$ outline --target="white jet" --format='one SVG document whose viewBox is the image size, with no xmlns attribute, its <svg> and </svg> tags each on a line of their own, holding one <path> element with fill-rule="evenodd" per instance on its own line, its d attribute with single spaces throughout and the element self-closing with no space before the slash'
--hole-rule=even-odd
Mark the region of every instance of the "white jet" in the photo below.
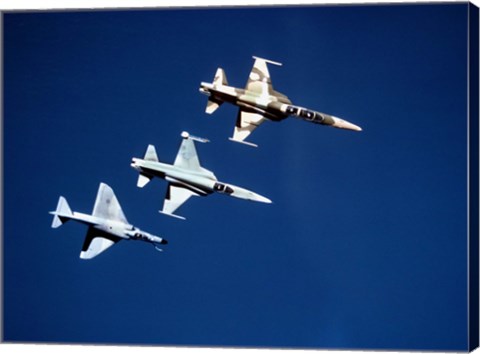
<svg viewBox="0 0 480 354">
<path fill-rule="evenodd" d="M 127 220 L 115 195 L 111 187 L 103 183 L 100 183 L 93 211 L 91 215 L 73 211 L 70 208 L 65 198 L 60 195 L 56 210 L 49 213 L 54 215 L 52 224 L 52 228 L 57 228 L 69 220 L 74 220 L 84 224 L 88 225 L 88 231 L 80 255 L 80 259 L 91 259 L 97 256 L 119 241 L 124 239 L 129 240 L 138 240 L 147 242 L 153 244 L 158 251 L 161 251 L 159 245 L 167 244 L 167 240 L 144 231 L 130 224 Z"/>
<path fill-rule="evenodd" d="M 243 199 L 266 203 L 271 203 L 271 200 L 258 194 L 243 188 L 230 184 L 219 182 L 214 174 L 205 168 L 201 167 L 195 146 L 194 141 L 204 142 L 208 142 L 208 139 L 199 138 L 191 135 L 187 132 L 182 132 L 181 136 L 183 139 L 180 148 L 173 165 L 161 162 L 159 162 L 154 145 L 148 145 L 144 158 L 133 158 L 131 166 L 139 172 L 139 177 L 137 182 L 137 186 L 142 188 L 154 177 L 162 178 L 169 182 L 163 208 L 160 212 L 178 218 L 185 219 L 184 217 L 173 214 L 176 210 L 192 196 L 205 196 L 215 192 Z"/>
</svg>

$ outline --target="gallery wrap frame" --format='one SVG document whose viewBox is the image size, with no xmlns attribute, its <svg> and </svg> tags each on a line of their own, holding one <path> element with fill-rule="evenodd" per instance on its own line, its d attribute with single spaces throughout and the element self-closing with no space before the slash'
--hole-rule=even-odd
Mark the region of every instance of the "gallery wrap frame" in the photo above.
<svg viewBox="0 0 480 354">
<path fill-rule="evenodd" d="M 478 94 L 478 44 L 479 40 L 478 33 L 478 9 L 475 5 L 465 2 L 464 4 L 468 9 L 468 16 L 466 25 L 468 26 L 467 37 L 468 61 L 465 67 L 468 73 L 467 86 L 468 84 L 466 101 L 468 106 L 466 119 L 467 123 L 467 129 L 465 133 L 467 144 L 466 162 L 465 166 L 468 176 L 466 185 L 468 192 L 467 201 L 466 228 L 468 231 L 467 239 L 468 261 L 467 269 L 468 285 L 467 295 L 468 311 L 468 345 L 461 351 L 470 351 L 478 347 L 478 325 L 479 321 L 478 314 L 478 301 L 479 295 L 478 286 L 479 272 L 478 274 L 479 222 L 479 194 L 478 190 L 479 170 L 479 114 L 478 109 L 479 105 Z M 3 117 L 4 123 L 4 132 L 6 140 L 18 137 L 12 134 L 13 129 L 9 127 L 9 111 L 4 111 Z M 363 350 L 366 349 L 379 349 L 371 346 L 333 347 L 319 345 L 314 348 L 323 349 L 327 348 Z M 5 321 L 5 315 L 3 319 L 4 331 L 4 336 L 3 340 L 6 342 L 19 342 L 15 339 L 9 338 L 8 331 L 9 321 Z M 4 155 L 8 162 L 12 155 L 12 147 L 9 143 L 4 141 Z M 189 345 L 207 345 L 224 347 L 230 347 L 233 345 L 211 342 L 206 344 L 193 342 Z M 11 164 L 6 165 L 4 160 L 4 173 L 8 176 L 11 170 L 17 172 Z M 5 25 L 5 17 L 15 12 L 2 12 L 4 39 L 6 30 Z M 251 9 L 253 11 L 259 8 L 241 7 L 232 7 L 230 11 Z M 282 76 L 282 70 L 275 70 L 274 81 Z M 4 189 L 8 188 L 8 184 L 12 177 L 4 178 Z M 238 83 L 238 78 L 243 78 L 239 73 L 236 77 L 232 71 L 232 76 L 236 78 L 232 82 Z M 12 236 L 7 229 L 4 233 L 4 239 Z M 207 72 L 203 72 L 201 76 L 206 78 L 213 73 Z M 251 344 L 247 342 L 244 346 L 262 347 L 261 345 Z M 4 203 L 5 208 L 8 208 L 11 199 L 7 199 Z M 160 9 L 144 9 L 140 11 L 164 11 Z M 352 6 L 359 6 L 365 9 L 372 5 L 360 5 L 356 4 Z M 215 11 L 215 9 L 201 8 L 200 11 Z M 11 222 L 4 213 L 5 223 L 8 224 Z M 309 346 L 300 345 L 292 347 L 301 349 Z M 243 60 L 248 60 L 248 55 L 253 55 L 258 53 L 248 53 Z M 417 348 L 413 347 L 408 349 L 417 350 L 415 349 L 425 350 L 425 347 Z M 288 87 L 282 86 L 282 90 L 288 93 Z M 170 9 L 173 11 L 187 11 L 183 9 Z M 7 271 L 11 265 L 4 263 Z M 385 349 L 395 350 L 399 348 L 391 347 Z M 240 343 L 233 347 L 242 347 L 243 345 Z M 4 291 L 8 289 L 8 284 L 12 284 L 7 282 Z M 98 10 L 93 12 L 101 13 L 104 10 Z M 226 67 L 229 62 L 222 61 Z M 7 244 L 6 250 L 8 251 L 8 247 L 15 247 Z M 165 343 L 168 345 L 176 345 L 176 343 Z M 6 86 L 4 97 L 8 92 Z M 271 7 L 260 7 L 264 10 Z M 268 130 L 269 127 L 262 127 L 262 129 Z M 156 345 L 162 345 L 162 343 L 153 343 Z M 81 339 L 78 343 L 84 343 Z M 179 345 L 185 345 L 185 343 L 179 343 Z M 443 4 L 438 6 L 449 6 Z M 402 5 L 391 5 L 401 7 Z M 141 344 L 152 344 L 147 342 Z M 292 9 L 297 7 L 292 5 Z M 329 6 L 335 9 L 335 6 Z M 229 124 L 224 121 L 223 124 Z M 319 7 L 315 5 L 313 8 Z M 229 8 L 221 8 L 224 10 Z M 121 12 L 125 10 L 117 10 Z M 199 150 L 203 148 L 199 146 Z M 208 159 L 207 155 L 204 159 Z M 436 4 L 429 4 L 433 6 Z"/>
</svg>

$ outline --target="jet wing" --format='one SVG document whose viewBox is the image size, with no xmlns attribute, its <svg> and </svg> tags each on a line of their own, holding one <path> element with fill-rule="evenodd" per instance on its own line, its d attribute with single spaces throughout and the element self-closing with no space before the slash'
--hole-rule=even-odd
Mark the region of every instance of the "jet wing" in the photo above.
<svg viewBox="0 0 480 354">
<path fill-rule="evenodd" d="M 198 172 L 212 179 L 216 179 L 215 175 L 207 169 L 201 167 L 200 163 L 194 142 L 196 140 L 202 142 L 208 142 L 208 140 L 190 135 L 186 132 L 182 132 L 182 141 L 181 145 L 174 162 L 174 166 L 183 168 L 191 171 Z"/>
<path fill-rule="evenodd" d="M 276 65 L 282 65 L 281 63 L 275 62 L 270 60 L 257 57 L 254 56 L 255 61 L 252 69 L 249 75 L 249 78 L 246 85 L 245 90 L 254 92 L 260 95 L 274 95 L 275 91 L 273 89 L 267 64 L 268 63 Z"/>
<path fill-rule="evenodd" d="M 192 196 L 197 196 L 200 195 L 186 188 L 180 187 L 169 183 L 168 186 L 166 196 L 164 202 L 163 208 L 161 212 L 165 214 L 181 218 L 184 218 L 179 216 L 172 214 L 184 203 Z"/>
<path fill-rule="evenodd" d="M 89 227 L 80 255 L 80 259 L 91 259 L 97 256 L 106 250 L 117 242 L 121 240 L 121 238 L 112 235 L 101 231 L 96 229 L 92 227 Z"/>
<path fill-rule="evenodd" d="M 111 187 L 103 183 L 100 183 L 95 203 L 93 210 L 92 215 L 100 218 L 128 223 L 128 222 L 114 193 Z"/>
<path fill-rule="evenodd" d="M 191 170 L 195 170 L 199 171 L 202 170 L 200 163 L 195 146 L 194 141 L 188 138 L 182 138 L 182 142 L 174 163 L 174 165 L 178 167 L 182 167 Z"/>
<path fill-rule="evenodd" d="M 247 145 L 258 146 L 254 144 L 244 141 L 254 130 L 266 120 L 267 120 L 262 114 L 245 110 L 240 109 L 237 116 L 236 127 L 235 125 L 233 136 L 230 140 L 247 144 Z"/>
</svg>

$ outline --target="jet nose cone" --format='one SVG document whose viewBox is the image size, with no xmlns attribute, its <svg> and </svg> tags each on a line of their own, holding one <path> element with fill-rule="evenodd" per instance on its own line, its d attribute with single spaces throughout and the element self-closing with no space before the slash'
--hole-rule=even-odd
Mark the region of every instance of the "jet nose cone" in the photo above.
<svg viewBox="0 0 480 354">
<path fill-rule="evenodd" d="M 334 123 L 331 125 L 337 128 L 345 129 L 349 130 L 358 131 L 362 131 L 362 128 L 354 124 L 340 118 L 331 116 L 333 117 Z"/>
<path fill-rule="evenodd" d="M 251 199 L 252 200 L 259 202 L 270 204 L 273 202 L 269 199 L 263 196 L 253 193 L 253 195 Z"/>
<path fill-rule="evenodd" d="M 164 245 L 168 244 L 168 241 L 166 239 L 161 239 L 163 240 L 159 243 Z"/>
<path fill-rule="evenodd" d="M 231 196 L 243 199 L 270 204 L 273 202 L 269 199 L 263 196 L 256 193 L 240 187 L 231 185 L 230 186 L 233 190 Z"/>
</svg>

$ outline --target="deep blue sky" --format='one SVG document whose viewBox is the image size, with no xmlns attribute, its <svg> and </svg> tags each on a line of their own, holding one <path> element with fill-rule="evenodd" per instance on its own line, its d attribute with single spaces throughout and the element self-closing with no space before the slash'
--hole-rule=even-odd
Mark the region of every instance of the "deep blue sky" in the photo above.
<svg viewBox="0 0 480 354">
<path fill-rule="evenodd" d="M 4 18 L 4 336 L 7 341 L 24 341 L 338 348 L 467 350 L 466 128 L 467 4 L 458 5 L 305 7 L 288 8 L 90 12 L 8 13 Z M 237 109 L 225 104 L 212 117 L 205 114 L 206 97 L 197 92 L 200 81 L 211 81 L 218 65 L 224 68 L 230 84 L 243 88 L 253 63 L 252 54 L 282 62 L 283 67 L 270 67 L 274 87 L 297 104 L 344 118 L 364 128 L 359 134 L 291 119 L 278 123 L 267 123 L 253 133 L 250 140 L 259 144 L 257 149 L 230 142 Z M 136 187 L 137 173 L 129 167 L 131 156 L 142 157 L 148 143 L 156 145 L 160 159 L 172 163 L 179 148 L 181 130 L 211 139 L 211 144 L 196 144 L 202 164 L 221 180 L 248 188 L 274 200 L 272 206 L 217 195 L 192 199 L 179 210 L 186 222 L 159 215 L 167 183 L 157 179 L 141 190 Z M 51 230 L 51 215 L 60 194 L 65 196 L 74 210 L 90 213 L 100 181 L 113 187 L 130 223 L 170 240 L 162 255 L 145 243 L 123 241 L 91 262 L 78 259 L 86 228 L 73 222 Z"/>
</svg>

